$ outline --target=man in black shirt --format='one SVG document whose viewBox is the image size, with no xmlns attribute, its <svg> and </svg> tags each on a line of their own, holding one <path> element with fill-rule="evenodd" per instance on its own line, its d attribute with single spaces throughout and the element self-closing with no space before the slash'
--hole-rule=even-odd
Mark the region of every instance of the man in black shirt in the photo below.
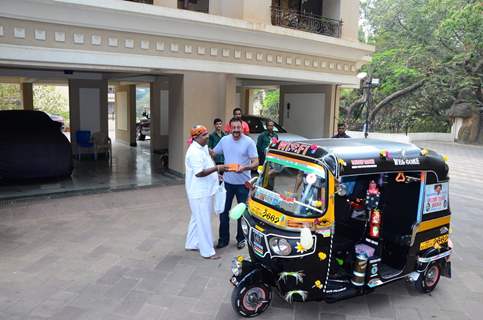
<svg viewBox="0 0 483 320">
<path fill-rule="evenodd" d="M 345 123 L 339 123 L 337 129 L 337 134 L 331 137 L 334 138 L 350 138 L 350 136 L 346 134 L 346 128 Z"/>
</svg>

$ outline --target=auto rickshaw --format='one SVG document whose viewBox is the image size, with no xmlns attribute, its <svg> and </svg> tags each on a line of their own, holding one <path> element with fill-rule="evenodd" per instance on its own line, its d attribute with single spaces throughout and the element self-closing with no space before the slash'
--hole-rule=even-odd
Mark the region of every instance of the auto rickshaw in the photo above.
<svg viewBox="0 0 483 320">
<path fill-rule="evenodd" d="M 265 163 L 259 170 L 259 175 L 246 185 L 250 190 L 248 202 L 235 207 L 230 214 L 235 219 L 240 217 L 242 228 L 248 243 L 249 258 L 240 256 L 233 259 L 231 283 L 235 286 L 232 295 L 232 304 L 235 311 L 246 318 L 262 314 L 270 305 L 273 289 L 288 302 L 323 301 L 332 302 L 370 293 L 378 287 L 402 279 L 410 280 L 422 293 L 429 293 L 436 287 L 441 276 L 451 277 L 450 255 L 452 250 L 449 239 L 450 227 L 450 214 L 448 188 L 448 168 L 445 157 L 435 152 L 408 144 L 371 139 L 322 139 L 299 142 L 275 141 L 269 146 Z"/>
</svg>

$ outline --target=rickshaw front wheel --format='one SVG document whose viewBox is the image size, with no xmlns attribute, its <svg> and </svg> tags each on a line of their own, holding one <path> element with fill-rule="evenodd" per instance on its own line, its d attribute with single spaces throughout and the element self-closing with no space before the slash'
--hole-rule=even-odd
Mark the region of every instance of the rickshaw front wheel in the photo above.
<svg viewBox="0 0 483 320">
<path fill-rule="evenodd" d="M 437 285 L 439 281 L 441 274 L 441 269 L 440 264 L 436 262 L 432 262 L 428 267 L 425 272 L 423 272 L 415 283 L 416 288 L 423 293 L 428 293 L 432 291 Z"/>
<path fill-rule="evenodd" d="M 234 311 L 244 317 L 254 317 L 259 315 L 263 313 L 269 306 L 271 302 L 272 296 L 272 291 L 270 286 L 264 283 L 260 282 L 245 285 L 241 283 L 239 286 L 235 287 L 232 293 L 231 300 Z"/>
</svg>

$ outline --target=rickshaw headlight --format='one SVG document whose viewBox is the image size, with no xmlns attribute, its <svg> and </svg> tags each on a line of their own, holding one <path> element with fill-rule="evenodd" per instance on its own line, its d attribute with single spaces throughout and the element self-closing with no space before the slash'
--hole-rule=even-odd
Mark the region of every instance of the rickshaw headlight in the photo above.
<svg viewBox="0 0 483 320">
<path fill-rule="evenodd" d="M 249 227 L 245 219 L 243 217 L 241 220 L 241 227 L 243 232 L 246 237 L 248 236 L 249 228 Z"/>
<path fill-rule="evenodd" d="M 231 270 L 234 276 L 239 276 L 242 272 L 242 262 L 238 261 L 237 257 L 232 260 L 231 269 Z"/>
<path fill-rule="evenodd" d="M 270 249 L 277 255 L 280 255 L 285 256 L 290 255 L 290 254 L 292 250 L 290 243 L 284 238 L 274 237 L 269 240 Z"/>
</svg>

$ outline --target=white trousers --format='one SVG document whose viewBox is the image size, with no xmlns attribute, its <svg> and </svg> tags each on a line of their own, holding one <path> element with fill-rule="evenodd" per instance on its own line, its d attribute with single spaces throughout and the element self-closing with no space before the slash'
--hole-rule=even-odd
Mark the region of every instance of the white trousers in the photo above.
<svg viewBox="0 0 483 320">
<path fill-rule="evenodd" d="M 213 239 L 211 221 L 211 216 L 214 210 L 213 204 L 214 196 L 192 199 L 188 199 L 191 211 L 191 218 L 189 224 L 185 247 L 187 249 L 198 249 L 202 257 L 209 257 L 215 254 L 215 251 L 213 245 Z"/>
</svg>

